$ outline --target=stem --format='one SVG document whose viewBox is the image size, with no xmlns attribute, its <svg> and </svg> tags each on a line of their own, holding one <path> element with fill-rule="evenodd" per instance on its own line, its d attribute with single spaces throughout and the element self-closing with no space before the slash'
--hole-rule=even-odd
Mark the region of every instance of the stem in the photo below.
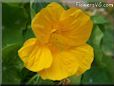
<svg viewBox="0 0 114 86">
<path fill-rule="evenodd" d="M 26 84 L 29 84 L 36 78 L 39 77 L 38 74 L 34 75 Z M 39 79 L 40 78 L 38 78 L 38 79 Z"/>
<path fill-rule="evenodd" d="M 34 84 L 37 84 L 39 80 L 39 78 L 41 77 L 37 76 L 36 81 L 35 80 Z"/>
</svg>

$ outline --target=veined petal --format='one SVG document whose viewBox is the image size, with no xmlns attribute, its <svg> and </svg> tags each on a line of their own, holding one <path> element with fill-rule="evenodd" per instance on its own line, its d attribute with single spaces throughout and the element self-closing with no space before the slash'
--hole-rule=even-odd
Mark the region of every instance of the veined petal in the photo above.
<svg viewBox="0 0 114 86">
<path fill-rule="evenodd" d="M 18 53 L 20 57 L 23 61 L 25 65 L 26 68 L 30 70 L 35 72 L 40 71 L 43 69 L 50 67 L 50 66 L 52 62 L 52 57 L 51 52 L 48 48 L 44 46 L 40 46 L 37 42 L 36 40 L 38 39 L 31 39 L 27 40 L 24 44 L 24 45 L 18 52 Z"/>
<path fill-rule="evenodd" d="M 34 45 L 37 41 L 37 39 L 35 38 L 31 38 L 26 41 L 25 42 L 23 46 L 27 46 Z"/>
<path fill-rule="evenodd" d="M 68 77 L 76 74 L 77 75 L 81 74 L 87 70 L 88 69 L 89 69 L 93 60 L 93 50 L 89 45 L 85 44 L 85 45 L 78 47 L 72 48 L 66 51 L 61 52 L 55 55 L 54 54 L 53 62 L 51 66 L 52 67 L 50 67 L 39 72 L 38 72 L 43 79 L 59 80 L 61 80 Z"/>
<path fill-rule="evenodd" d="M 86 44 L 84 45 L 83 45 L 79 47 L 78 47 L 71 51 L 71 52 L 75 54 L 78 62 L 79 63 L 79 67 L 77 73 L 76 71 L 76 75 L 79 75 L 83 73 L 87 70 L 90 69 L 92 63 L 94 58 L 94 53 L 93 49 L 90 45 Z"/>
<path fill-rule="evenodd" d="M 42 9 L 39 13 L 36 14 L 32 21 L 32 28 L 34 32 L 37 37 L 42 39 L 43 40 L 44 38 L 44 41 L 47 36 L 47 39 L 50 33 L 53 28 L 53 24 L 59 21 L 61 14 L 64 10 L 64 8 L 62 6 L 55 2 L 51 2 L 53 3 L 47 5 L 47 7 Z"/>
<path fill-rule="evenodd" d="M 61 80 L 70 76 L 76 73 L 79 66 L 76 60 L 75 55 L 69 52 L 63 52 L 65 51 L 61 52 L 55 55 L 53 55 L 53 62 L 50 68 L 45 69 L 39 72 L 38 72 L 43 79 L 57 80 Z"/>
<path fill-rule="evenodd" d="M 25 62 L 26 58 L 28 58 L 29 54 L 31 53 L 33 49 L 35 44 L 36 44 L 37 40 L 36 38 L 31 38 L 26 41 L 25 42 L 22 48 L 18 50 L 18 53 L 20 57 L 22 60 L 23 61 Z"/>
<path fill-rule="evenodd" d="M 52 4 L 48 4 L 48 6 L 46 8 L 49 13 L 51 16 L 49 17 L 54 17 L 55 19 L 53 20 L 58 21 L 60 18 L 62 12 L 63 14 L 64 9 L 61 5 L 55 2 L 50 3 Z"/>
<path fill-rule="evenodd" d="M 68 40 L 72 40 L 74 42 L 68 44 L 70 45 L 74 45 L 76 46 L 81 45 L 85 43 L 86 43 L 89 38 L 92 31 L 92 28 L 93 24 L 89 16 L 84 13 L 84 12 L 77 8 L 72 8 L 68 9 L 69 10 L 63 12 L 61 16 L 61 24 L 65 27 L 63 28 L 62 29 L 62 36 L 68 39 Z"/>
</svg>

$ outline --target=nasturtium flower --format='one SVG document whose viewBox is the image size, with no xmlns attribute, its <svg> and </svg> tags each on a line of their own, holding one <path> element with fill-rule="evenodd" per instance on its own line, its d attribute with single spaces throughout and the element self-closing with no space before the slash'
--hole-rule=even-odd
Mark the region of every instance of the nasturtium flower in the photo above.
<svg viewBox="0 0 114 86">
<path fill-rule="evenodd" d="M 20 57 L 24 63 L 25 67 L 31 71 L 36 72 L 44 79 L 57 80 L 61 80 L 73 75 L 79 75 L 83 73 L 91 67 L 91 64 L 93 60 L 94 55 L 93 54 L 93 48 L 85 42 L 89 41 L 88 40 L 92 31 L 92 28 L 93 24 L 89 16 L 84 13 L 81 9 L 75 7 L 67 10 L 63 10 L 65 9 L 59 4 L 55 2 L 53 2 L 49 4 L 44 8 L 39 11 L 35 16 L 32 21 L 32 29 L 35 35 L 35 38 L 31 38 L 26 41 L 23 46 L 18 52 L 18 53 Z"/>
</svg>

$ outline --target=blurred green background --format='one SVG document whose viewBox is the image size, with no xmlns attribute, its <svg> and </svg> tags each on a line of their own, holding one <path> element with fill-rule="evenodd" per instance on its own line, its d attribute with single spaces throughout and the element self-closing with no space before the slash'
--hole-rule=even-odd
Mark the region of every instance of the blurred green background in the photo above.
<svg viewBox="0 0 114 86">
<path fill-rule="evenodd" d="M 50 2 L 34 2 L 34 0 L 29 1 L 31 2 L 25 3 L 2 3 L 2 50 L 2 84 L 23 84 L 46 85 L 55 85 L 60 83 L 60 81 L 42 80 L 40 76 L 37 74 L 28 70 L 25 68 L 24 67 L 22 62 L 18 56 L 17 52 L 20 47 L 21 47 L 25 40 L 30 39 L 28 38 L 34 37 L 34 35 L 31 29 L 31 20 L 35 14 L 41 10 L 43 8 Z M 80 84 L 114 84 L 114 38 L 114 7 L 107 7 L 105 8 L 81 8 L 84 10 L 88 13 L 91 14 L 91 18 L 94 23 L 94 25 L 92 33 L 89 41 L 88 42 L 94 49 L 95 58 L 94 61 L 90 70 L 86 71 L 83 75 L 79 76 L 75 76 L 69 77 L 69 82 L 67 83 L 71 85 Z M 58 2 L 66 9 L 74 5 L 67 3 L 69 2 L 64 3 L 61 1 L 62 2 Z M 108 0 L 106 0 L 108 1 L 103 3 L 109 3 Z M 88 2 L 86 3 L 90 3 L 92 2 Z M 79 1 L 81 0 L 77 0 Z"/>
</svg>

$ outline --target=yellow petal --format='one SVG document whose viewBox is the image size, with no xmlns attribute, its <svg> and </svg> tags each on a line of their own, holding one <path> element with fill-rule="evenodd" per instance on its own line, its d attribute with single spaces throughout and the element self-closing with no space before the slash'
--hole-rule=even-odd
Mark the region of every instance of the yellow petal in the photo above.
<svg viewBox="0 0 114 86">
<path fill-rule="evenodd" d="M 85 45 L 78 47 L 74 47 L 66 51 L 61 52 L 55 55 L 53 55 L 53 62 L 50 68 L 45 69 L 39 72 L 38 72 L 43 79 L 59 80 L 61 80 L 68 77 L 73 75 L 76 74 L 77 74 L 77 75 L 82 73 L 88 69 L 89 69 L 93 60 L 93 50 L 90 46 L 85 44 Z"/>
<path fill-rule="evenodd" d="M 76 56 L 77 60 L 79 64 L 79 67 L 77 73 L 76 71 L 76 75 L 79 75 L 83 73 L 87 70 L 90 69 L 92 63 L 94 58 L 94 54 L 93 49 L 90 45 L 86 44 L 85 45 L 78 47 L 73 50 L 72 49 L 72 54 L 73 52 Z"/>
<path fill-rule="evenodd" d="M 71 54 L 73 53 L 67 52 L 61 52 L 53 56 L 53 61 L 51 67 L 47 69 L 41 70 L 43 71 L 38 72 L 43 79 L 57 80 L 61 80 L 75 74 L 79 66 L 76 60 L 75 55 Z"/>
<path fill-rule="evenodd" d="M 53 29 L 53 24 L 54 24 L 59 21 L 60 17 L 61 14 L 64 10 L 62 6 L 55 2 L 50 3 L 52 4 L 47 5 L 47 7 L 42 9 L 39 13 L 36 14 L 32 21 L 32 28 L 35 34 L 35 35 L 40 39 L 38 40 L 47 41 L 50 35 L 51 30 Z"/>
<path fill-rule="evenodd" d="M 23 46 L 27 46 L 34 45 L 37 41 L 37 39 L 35 38 L 31 38 L 26 41 L 25 42 Z"/>
<path fill-rule="evenodd" d="M 20 57 L 23 61 L 25 65 L 26 68 L 32 71 L 36 72 L 46 68 L 50 67 L 50 66 L 52 62 L 52 56 L 50 51 L 47 47 L 41 46 L 39 45 L 35 39 L 31 39 L 27 40 L 24 44 L 24 45 L 18 52 L 18 53 Z"/>
<path fill-rule="evenodd" d="M 68 39 L 70 41 L 69 44 L 70 45 L 74 45 L 76 46 L 81 45 L 85 43 L 86 43 L 90 36 L 92 29 L 93 24 L 89 16 L 87 15 L 81 10 L 77 8 L 72 8 L 68 9 L 69 10 L 63 12 L 61 18 L 61 24 L 65 27 L 61 29 L 63 30 L 62 35 L 63 37 Z"/>
<path fill-rule="evenodd" d="M 18 50 L 18 53 L 20 57 L 22 60 L 23 61 L 27 60 L 25 59 L 29 57 L 27 56 L 31 53 L 34 46 L 37 41 L 37 39 L 35 38 L 31 38 L 26 41 L 25 42 L 22 48 Z"/>
</svg>

